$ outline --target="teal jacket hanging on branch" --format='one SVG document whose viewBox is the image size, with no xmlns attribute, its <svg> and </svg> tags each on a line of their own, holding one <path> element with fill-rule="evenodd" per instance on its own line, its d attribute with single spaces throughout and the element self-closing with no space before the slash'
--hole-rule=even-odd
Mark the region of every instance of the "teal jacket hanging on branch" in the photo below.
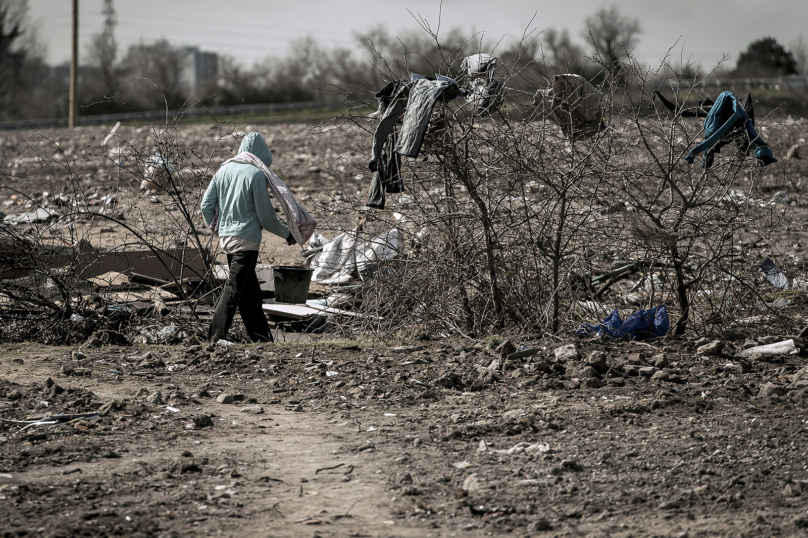
<svg viewBox="0 0 808 538">
<path fill-rule="evenodd" d="M 693 165 L 696 155 L 704 153 L 702 167 L 708 168 L 713 164 L 714 154 L 719 148 L 721 139 L 733 131 L 739 131 L 742 138 L 740 150 L 746 155 L 754 148 L 755 157 L 761 166 L 765 166 L 777 162 L 768 146 L 760 137 L 754 127 L 754 123 L 734 94 L 726 90 L 719 95 L 704 121 L 704 141 L 689 152 L 685 160 Z"/>
</svg>

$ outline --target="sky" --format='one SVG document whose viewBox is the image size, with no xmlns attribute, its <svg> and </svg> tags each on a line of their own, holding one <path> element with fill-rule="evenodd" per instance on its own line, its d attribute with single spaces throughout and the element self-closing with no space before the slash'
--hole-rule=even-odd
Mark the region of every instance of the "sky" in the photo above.
<svg viewBox="0 0 808 538">
<path fill-rule="evenodd" d="M 808 37 L 808 0 L 625 0 L 606 2 L 598 0 L 552 1 L 542 0 L 243 0 L 115 0 L 118 22 L 116 34 L 121 52 L 131 44 L 165 38 L 178 45 L 196 45 L 205 50 L 229 55 L 248 65 L 270 56 L 284 56 L 291 39 L 310 35 L 326 46 L 355 47 L 354 33 L 382 23 L 393 34 L 419 29 L 413 15 L 424 17 L 435 29 L 440 21 L 441 32 L 455 27 L 482 32 L 490 41 L 515 42 L 526 30 L 539 32 L 549 27 L 568 29 L 575 40 L 582 43 L 580 33 L 585 18 L 599 9 L 616 4 L 622 13 L 639 20 L 643 33 L 634 55 L 649 65 L 656 64 L 675 44 L 675 64 L 680 58 L 696 60 L 706 68 L 714 67 L 724 54 L 731 55 L 730 65 L 752 40 L 771 35 L 787 47 L 800 33 Z M 51 65 L 68 61 L 70 56 L 71 4 L 70 0 L 29 0 L 30 17 L 47 52 L 46 59 Z M 101 31 L 103 25 L 102 0 L 79 0 L 80 24 L 80 62 L 92 35 Z"/>
</svg>

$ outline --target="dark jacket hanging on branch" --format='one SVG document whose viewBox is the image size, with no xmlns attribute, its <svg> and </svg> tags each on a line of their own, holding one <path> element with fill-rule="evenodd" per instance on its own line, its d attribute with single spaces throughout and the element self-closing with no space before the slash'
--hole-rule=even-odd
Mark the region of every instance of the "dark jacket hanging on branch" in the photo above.
<svg viewBox="0 0 808 538">
<path fill-rule="evenodd" d="M 401 167 L 401 155 L 415 158 L 419 155 L 435 104 L 440 99 L 448 101 L 464 93 L 453 79 L 437 75 L 434 81 L 413 73 L 411 81 L 392 81 L 376 94 L 379 104 L 378 115 L 380 119 L 373 139 L 372 156 L 369 167 L 373 174 L 366 206 L 377 209 L 385 209 L 385 193 L 398 193 L 404 190 L 400 175 Z M 403 123 L 397 132 L 396 126 L 400 119 Z"/>
</svg>

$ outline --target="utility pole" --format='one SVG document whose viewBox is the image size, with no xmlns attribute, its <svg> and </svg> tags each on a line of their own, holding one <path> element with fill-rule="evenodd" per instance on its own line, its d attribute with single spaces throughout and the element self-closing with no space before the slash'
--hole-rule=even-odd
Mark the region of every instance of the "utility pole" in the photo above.
<svg viewBox="0 0 808 538">
<path fill-rule="evenodd" d="M 69 128 L 75 128 L 78 122 L 78 100 L 77 93 L 78 71 L 78 0 L 72 0 L 72 46 L 70 76 L 69 105 Z"/>
</svg>

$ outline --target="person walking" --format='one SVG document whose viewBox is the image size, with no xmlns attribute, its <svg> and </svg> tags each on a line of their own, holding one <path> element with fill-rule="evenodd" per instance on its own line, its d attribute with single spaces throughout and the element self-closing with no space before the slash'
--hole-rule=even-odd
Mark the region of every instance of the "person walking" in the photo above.
<svg viewBox="0 0 808 538">
<path fill-rule="evenodd" d="M 239 148 L 239 157 L 247 152 L 262 162 L 253 165 L 237 159 L 225 162 L 212 179 L 202 199 L 201 210 L 205 223 L 218 235 L 220 248 L 227 256 L 229 273 L 208 331 L 208 340 L 213 341 L 225 338 L 231 326 L 237 308 L 240 314 L 251 342 L 273 341 L 267 320 L 262 309 L 262 294 L 255 270 L 262 237 L 262 229 L 285 239 L 288 246 L 297 243 L 289 228 L 278 219 L 268 192 L 268 177 L 260 167 L 261 163 L 268 169 L 272 163 L 272 154 L 262 136 L 255 132 L 246 134 Z"/>
</svg>

